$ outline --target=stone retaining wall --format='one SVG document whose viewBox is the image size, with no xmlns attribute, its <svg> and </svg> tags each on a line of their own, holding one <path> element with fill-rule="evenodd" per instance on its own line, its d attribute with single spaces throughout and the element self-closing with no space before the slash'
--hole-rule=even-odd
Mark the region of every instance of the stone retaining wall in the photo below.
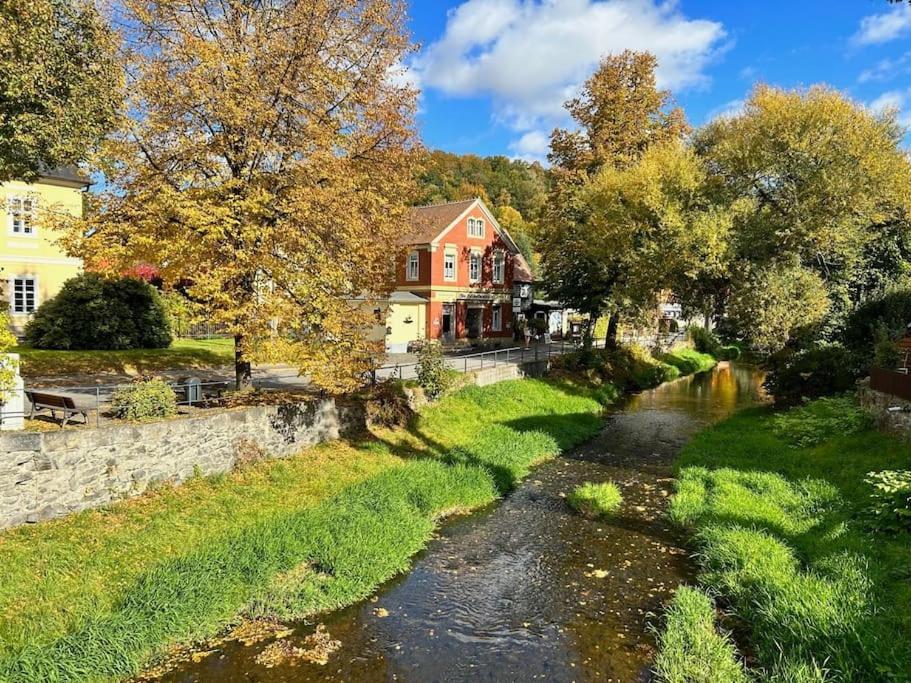
<svg viewBox="0 0 911 683">
<path fill-rule="evenodd" d="M 878 428 L 883 431 L 906 439 L 911 438 L 911 402 L 902 399 L 870 388 L 868 379 L 858 383 L 858 399 L 861 405 L 875 420 Z"/>
<path fill-rule="evenodd" d="M 182 482 L 196 474 L 213 475 L 230 471 L 238 458 L 263 457 L 287 457 L 307 447 L 364 428 L 364 411 L 360 405 L 337 405 L 331 398 L 307 403 L 244 408 L 195 417 L 143 424 L 127 424 L 91 429 L 6 433 L 0 434 L 0 528 L 39 521 L 98 506 L 142 493 L 150 485 L 162 482 Z"/>
</svg>

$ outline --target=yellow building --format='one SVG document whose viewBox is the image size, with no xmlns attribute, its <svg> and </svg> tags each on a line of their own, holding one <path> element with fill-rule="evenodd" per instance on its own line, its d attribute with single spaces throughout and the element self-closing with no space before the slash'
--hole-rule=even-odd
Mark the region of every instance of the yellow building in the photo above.
<svg viewBox="0 0 911 683">
<path fill-rule="evenodd" d="M 3 224 L 0 230 L 0 282 L 2 286 L 2 300 L 8 305 L 14 332 L 21 333 L 26 322 L 41 303 L 57 294 L 64 282 L 82 271 L 81 259 L 67 257 L 55 243 L 60 235 L 49 228 L 57 216 L 65 214 L 81 217 L 83 208 L 83 192 L 90 182 L 67 168 L 43 175 L 36 183 L 30 184 L 14 181 L 0 184 L 0 201 L 3 207 Z"/>
</svg>

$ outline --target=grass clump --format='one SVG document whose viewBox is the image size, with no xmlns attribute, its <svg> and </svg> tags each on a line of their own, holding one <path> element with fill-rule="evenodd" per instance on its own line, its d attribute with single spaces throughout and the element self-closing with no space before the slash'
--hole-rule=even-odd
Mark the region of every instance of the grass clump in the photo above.
<svg viewBox="0 0 911 683">
<path fill-rule="evenodd" d="M 567 500 L 571 507 L 586 516 L 595 518 L 609 515 L 617 511 L 622 503 L 622 495 L 617 485 L 612 482 L 596 483 L 588 482 L 578 487 L 568 496 Z"/>
<path fill-rule="evenodd" d="M 384 430 L 365 442 L 323 444 L 288 460 L 259 462 L 229 476 L 195 480 L 184 486 L 57 521 L 0 534 L 0 681 L 116 679 L 132 676 L 170 645 L 213 636 L 243 614 L 296 619 L 363 599 L 384 581 L 407 568 L 411 557 L 426 544 L 441 516 L 487 504 L 514 484 L 535 464 L 597 432 L 603 407 L 585 385 L 525 380 L 469 389 L 447 397 L 415 418 L 407 430 Z"/>
<path fill-rule="evenodd" d="M 793 447 L 807 447 L 816 445 L 835 435 L 844 435 L 856 433 L 872 426 L 872 418 L 859 407 L 853 396 L 844 395 L 836 397 L 819 399 L 808 404 L 776 415 L 773 419 L 773 424 L 776 435 Z"/>
<path fill-rule="evenodd" d="M 665 363 L 676 367 L 682 375 L 689 375 L 708 371 L 714 368 L 717 362 L 715 357 L 707 353 L 703 353 L 693 349 L 688 349 L 684 348 L 660 355 L 660 360 Z"/>
<path fill-rule="evenodd" d="M 859 425 L 853 403 L 829 399 L 779 416 L 765 408 L 745 411 L 699 434 L 684 450 L 679 461 L 677 492 L 671 504 L 671 518 L 692 531 L 701 573 L 698 580 L 721 599 L 745 629 L 752 650 L 768 679 L 792 681 L 851 680 L 903 680 L 911 677 L 911 585 L 908 581 L 911 547 L 900 535 L 873 535 L 860 519 L 869 504 L 870 488 L 864 480 L 868 471 L 907 468 L 911 460 L 911 445 Z"/>
<path fill-rule="evenodd" d="M 715 607 L 711 598 L 702 591 L 694 588 L 683 586 L 677 590 L 667 611 L 665 628 L 659 635 L 659 652 L 655 661 L 655 672 L 659 680 L 669 683 L 747 683 L 750 679 L 738 658 L 736 650 L 728 635 L 719 631 L 715 623 Z"/>
</svg>

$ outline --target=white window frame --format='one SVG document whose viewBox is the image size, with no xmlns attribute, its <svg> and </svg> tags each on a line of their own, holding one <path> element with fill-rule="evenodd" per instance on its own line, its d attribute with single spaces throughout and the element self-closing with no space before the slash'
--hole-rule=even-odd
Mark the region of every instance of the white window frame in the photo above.
<svg viewBox="0 0 911 683">
<path fill-rule="evenodd" d="M 7 213 L 8 235 L 23 238 L 32 238 L 37 236 L 36 218 L 37 208 L 37 200 L 34 196 L 24 195 L 14 195 L 7 198 Z M 16 230 L 16 213 L 13 207 L 18 203 L 19 207 L 19 217 L 20 229 Z M 24 207 L 27 202 L 30 207 L 27 213 Z M 27 226 L 28 231 L 24 230 Z"/>
<path fill-rule="evenodd" d="M 501 332 L 503 327 L 502 312 L 502 306 L 498 305 L 494 305 L 491 309 L 491 329 L 495 332 Z"/>
<path fill-rule="evenodd" d="M 474 283 L 480 282 L 483 268 L 482 260 L 483 261 L 482 254 L 478 251 L 472 251 L 469 256 L 469 282 Z"/>
<path fill-rule="evenodd" d="M 29 275 L 15 275 L 10 277 L 9 282 L 9 305 L 10 313 L 15 316 L 30 315 L 36 311 L 39 305 L 39 300 L 38 277 Z M 16 285 L 17 281 L 23 282 L 23 310 L 17 310 L 16 298 Z M 25 283 L 32 283 L 32 310 L 26 310 L 27 302 Z"/>
<path fill-rule="evenodd" d="M 444 251 L 443 262 L 443 270 L 444 280 L 451 281 L 455 281 L 457 278 L 457 253 L 452 250 L 448 249 Z M 451 261 L 451 269 L 450 266 L 450 259 Z"/>
<path fill-rule="evenodd" d="M 420 279 L 420 256 L 417 251 L 413 251 L 408 254 L 406 265 L 406 280 L 411 281 L 416 281 Z"/>
<path fill-rule="evenodd" d="M 468 233 L 469 237 L 478 238 L 484 238 L 485 234 L 485 222 L 483 219 L 475 218 L 468 218 Z"/>
<path fill-rule="evenodd" d="M 498 251 L 493 254 L 492 275 L 493 284 L 504 284 L 505 280 L 506 258 L 505 252 Z"/>
</svg>

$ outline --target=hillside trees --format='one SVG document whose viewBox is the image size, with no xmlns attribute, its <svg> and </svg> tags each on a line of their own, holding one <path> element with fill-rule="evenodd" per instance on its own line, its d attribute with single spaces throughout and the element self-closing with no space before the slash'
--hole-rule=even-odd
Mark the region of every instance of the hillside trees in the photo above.
<svg viewBox="0 0 911 683">
<path fill-rule="evenodd" d="M 334 392 L 353 388 L 381 350 L 367 341 L 362 329 L 372 324 L 372 311 L 351 304 L 356 297 L 385 295 L 392 288 L 396 245 L 407 225 L 407 208 L 413 195 L 413 112 L 416 93 L 388 77 L 411 49 L 405 25 L 405 4 L 400 0 L 370 0 L 291 2 L 272 0 L 254 3 L 217 0 L 124 0 L 125 66 L 129 76 L 127 113 L 99 156 L 106 183 L 97 211 L 69 231 L 68 246 L 86 255 L 89 267 L 118 273 L 138 262 L 157 267 L 166 288 L 180 284 L 192 299 L 204 304 L 213 323 L 226 323 L 235 339 L 237 387 L 249 385 L 253 352 L 294 363 L 320 387 Z"/>
<path fill-rule="evenodd" d="M 90 0 L 5 0 L 0 6 L 0 182 L 12 179 L 34 181 L 43 169 L 75 164 L 82 161 L 113 125 L 120 100 L 121 73 L 115 59 L 116 38 Z"/>
</svg>

